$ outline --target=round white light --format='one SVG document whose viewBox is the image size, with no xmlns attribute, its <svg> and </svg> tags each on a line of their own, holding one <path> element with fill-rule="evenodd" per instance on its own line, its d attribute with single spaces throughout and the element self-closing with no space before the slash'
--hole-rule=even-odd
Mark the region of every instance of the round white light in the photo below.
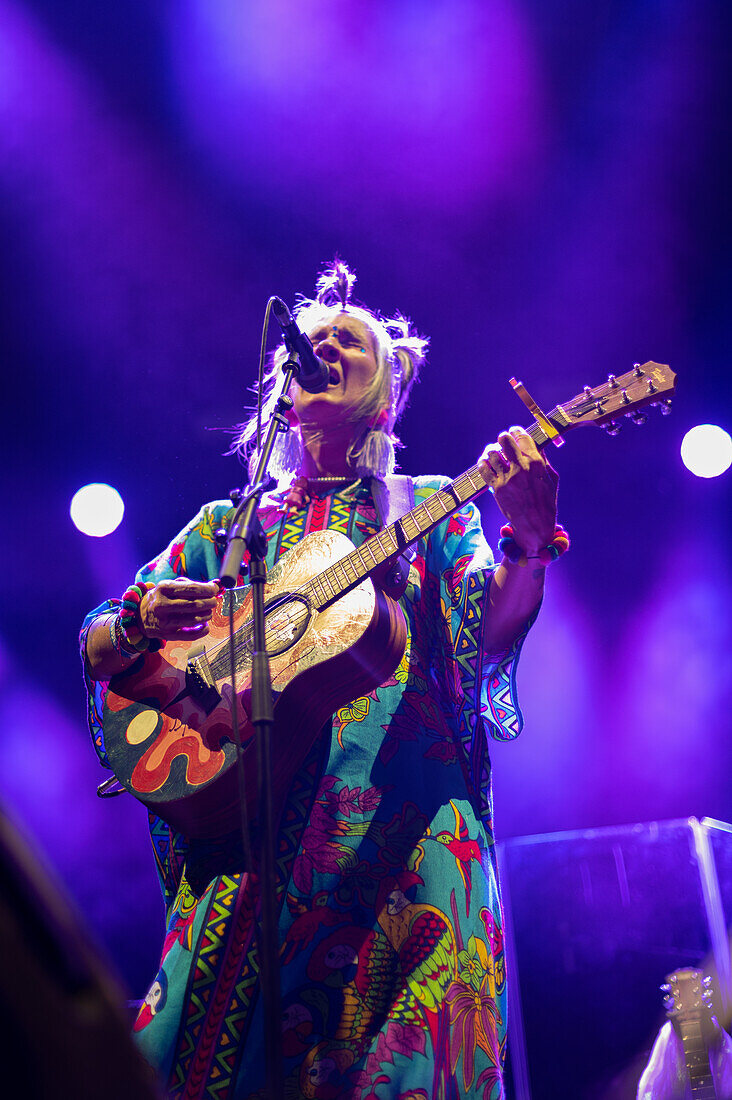
<svg viewBox="0 0 732 1100">
<path fill-rule="evenodd" d="M 717 425 L 709 424 L 700 424 L 689 430 L 685 435 L 681 444 L 681 457 L 685 466 L 698 477 L 711 478 L 721 475 L 732 465 L 732 439 L 726 431 Z"/>
<path fill-rule="evenodd" d="M 72 521 L 81 532 L 91 537 L 103 537 L 111 533 L 119 526 L 124 514 L 124 503 L 118 491 L 106 483 L 91 483 L 78 490 L 73 497 L 70 506 L 70 513 Z"/>
</svg>

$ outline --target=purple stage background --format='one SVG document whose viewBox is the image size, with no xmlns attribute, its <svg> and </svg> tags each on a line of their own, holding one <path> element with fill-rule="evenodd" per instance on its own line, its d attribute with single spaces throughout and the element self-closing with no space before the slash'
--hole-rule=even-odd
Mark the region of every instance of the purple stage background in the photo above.
<svg viewBox="0 0 732 1100">
<path fill-rule="evenodd" d="M 544 3 L 539 0 L 250 0 L 133 0 L 113 6 L 91 0 L 0 0 L 0 154 L 6 502 L 0 647 L 2 801 L 67 886 L 134 993 L 141 997 L 157 967 L 162 911 L 141 808 L 127 796 L 104 804 L 94 796 L 101 774 L 89 742 L 75 637 L 83 612 L 127 584 L 138 565 L 162 548 L 204 500 L 226 496 L 241 474 L 222 454 L 254 378 L 262 313 L 268 295 L 311 291 L 318 266 L 337 251 L 358 270 L 358 296 L 387 310 L 401 309 L 432 337 L 430 360 L 403 426 L 403 470 L 457 474 L 504 425 L 527 422 L 506 380 L 516 374 L 546 407 L 646 358 L 670 363 L 680 376 L 674 414 L 609 439 L 601 430 L 578 433 L 553 457 L 561 474 L 561 519 L 573 535 L 573 551 L 551 570 L 543 614 L 526 647 L 519 681 L 527 726 L 518 742 L 494 750 L 497 822 L 500 837 L 697 814 L 732 820 L 730 477 L 701 481 L 682 468 L 678 451 L 683 432 L 701 420 L 729 428 L 729 98 L 725 98 L 729 5 L 703 0 Z M 88 481 L 110 481 L 127 502 L 123 526 L 106 540 L 87 540 L 67 517 L 71 494 Z M 486 501 L 485 528 L 495 545 L 500 518 Z"/>
</svg>

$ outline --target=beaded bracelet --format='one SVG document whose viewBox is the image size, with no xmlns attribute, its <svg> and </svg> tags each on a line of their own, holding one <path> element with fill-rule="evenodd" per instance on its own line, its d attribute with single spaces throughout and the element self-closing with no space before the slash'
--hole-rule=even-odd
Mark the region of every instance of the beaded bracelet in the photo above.
<svg viewBox="0 0 732 1100">
<path fill-rule="evenodd" d="M 568 532 L 558 523 L 555 527 L 554 536 L 549 544 L 541 548 L 537 554 L 529 556 L 538 559 L 542 565 L 548 565 L 569 549 L 570 541 Z M 498 543 L 499 550 L 513 563 L 524 567 L 529 559 L 524 551 L 515 540 L 513 527 L 509 524 L 505 524 L 500 531 L 501 538 Z"/>
<path fill-rule="evenodd" d="M 148 652 L 154 652 L 160 649 L 162 645 L 162 641 L 158 639 L 152 639 L 146 636 L 141 629 L 140 606 L 142 599 L 146 593 L 155 587 L 152 583 L 146 582 L 134 583 L 127 589 L 122 597 L 120 609 L 117 617 L 121 648 L 130 654 Z"/>
<path fill-rule="evenodd" d="M 108 622 L 111 642 L 114 650 L 122 660 L 139 656 L 138 652 L 125 646 L 122 637 L 119 613 L 109 617 Z"/>
</svg>

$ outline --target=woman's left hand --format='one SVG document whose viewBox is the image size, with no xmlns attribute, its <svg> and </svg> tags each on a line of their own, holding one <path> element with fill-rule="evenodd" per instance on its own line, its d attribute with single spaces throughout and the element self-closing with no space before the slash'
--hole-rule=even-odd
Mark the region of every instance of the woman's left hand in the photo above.
<svg viewBox="0 0 732 1100">
<path fill-rule="evenodd" d="M 531 436 L 519 426 L 499 434 L 498 443 L 487 445 L 479 461 L 479 468 L 484 479 L 493 492 L 496 502 L 513 529 L 516 543 L 530 556 L 550 543 L 554 535 L 556 521 L 558 474 L 539 451 Z"/>
</svg>

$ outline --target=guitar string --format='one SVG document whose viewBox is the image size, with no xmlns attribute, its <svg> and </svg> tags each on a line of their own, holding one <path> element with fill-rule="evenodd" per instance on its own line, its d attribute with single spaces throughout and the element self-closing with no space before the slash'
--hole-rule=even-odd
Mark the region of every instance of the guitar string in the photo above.
<svg viewBox="0 0 732 1100">
<path fill-rule="evenodd" d="M 304 593 L 308 585 L 318 579 L 323 587 L 323 577 L 329 588 L 333 586 L 333 581 L 341 585 L 335 569 L 340 566 L 341 571 L 349 581 L 347 564 L 354 570 L 355 577 L 350 579 L 355 586 L 368 576 L 369 570 L 360 577 L 357 564 L 363 567 L 365 563 L 363 556 L 367 551 L 375 567 L 382 564 L 399 545 L 392 524 L 365 541 L 362 545 L 329 566 L 320 574 L 294 591 L 292 595 Z M 434 496 L 438 498 L 435 502 L 429 498 L 401 519 L 414 523 L 418 532 L 422 534 L 427 526 L 444 520 L 456 509 L 454 499 L 445 500 L 443 494 L 451 487 L 467 478 L 469 487 L 475 492 L 470 475 L 475 472 L 474 468 L 461 475 L 450 485 L 436 491 Z M 289 605 L 296 611 L 294 616 L 287 608 L 284 621 L 280 621 L 274 631 L 268 629 L 267 638 L 276 644 L 288 640 L 292 633 L 292 626 L 302 614 L 297 602 L 292 600 Z M 235 657 L 239 658 L 251 650 L 252 626 L 242 626 L 236 633 Z M 222 642 L 212 648 L 209 655 L 212 668 L 219 663 L 224 646 Z M 439 503 L 441 515 L 436 519 L 429 510 L 435 503 Z M 385 556 L 380 562 L 377 557 L 377 551 Z M 445 508 L 446 502 L 453 508 Z M 456 506 L 461 507 L 465 500 Z"/>
<path fill-rule="evenodd" d="M 469 500 L 476 492 L 473 475 L 477 474 L 477 467 L 472 467 L 446 486 L 435 492 L 436 502 L 429 497 L 401 519 L 415 524 L 421 535 L 428 525 L 441 522 Z M 368 552 L 376 566 L 384 563 L 377 560 L 375 550 L 385 554 L 385 561 L 398 543 L 392 528 L 397 525 L 392 524 L 338 561 L 331 564 L 320 574 L 294 591 L 292 595 L 304 592 L 309 584 L 318 579 L 323 586 L 322 578 L 326 578 L 326 582 L 332 589 L 332 579 L 339 583 L 335 570 L 339 566 L 348 580 L 347 564 L 351 566 L 356 574 L 354 581 L 357 585 L 368 573 L 359 579 L 356 564 L 364 565 L 363 554 Z M 268 637 L 276 643 L 286 640 L 293 623 L 303 613 L 297 609 L 294 619 L 288 609 L 285 620 L 274 632 L 268 630 Z M 253 632 L 252 627 L 241 627 L 235 636 L 240 638 L 235 650 L 237 656 L 249 651 Z M 452 498 L 446 502 L 444 495 L 455 489 L 460 481 L 459 497 L 467 487 L 471 491 L 470 496 L 458 504 Z M 527 431 L 538 444 L 544 443 L 544 433 L 539 424 L 533 423 Z M 439 504 L 442 514 L 437 520 L 429 510 L 435 503 Z M 218 655 L 217 650 L 223 649 L 223 642 L 212 649 L 214 663 Z M 552 409 L 548 416 L 555 415 L 559 409 Z M 297 607 L 297 601 L 290 601 L 293 608 Z M 446 509 L 445 502 L 454 507 Z M 383 542 L 392 543 L 391 549 Z"/>
<path fill-rule="evenodd" d="M 267 629 L 267 639 L 276 644 L 287 640 L 291 635 L 291 627 L 303 613 L 296 608 L 294 600 L 292 607 L 297 611 L 294 616 L 287 610 L 286 621 L 278 623 L 276 630 Z M 253 630 L 251 626 L 243 626 L 236 632 L 237 642 L 235 646 L 235 654 L 237 658 L 251 651 L 251 644 L 253 637 Z M 212 648 L 209 658 L 213 672 L 219 662 L 226 644 L 221 642 Z"/>
<path fill-rule="evenodd" d="M 360 564 L 364 564 L 361 555 L 362 548 L 358 548 L 324 570 L 313 580 L 322 578 L 330 573 L 334 580 L 339 583 L 334 571 L 336 566 L 340 566 L 347 580 L 354 587 L 362 582 L 368 574 L 359 575 L 361 571 L 356 569 L 355 561 L 350 562 L 356 576 L 350 579 L 344 563 L 351 558 L 358 560 Z M 268 637 L 276 643 L 286 641 L 292 625 L 301 615 L 300 601 L 291 598 L 289 605 L 295 612 L 294 618 L 286 604 L 286 621 L 279 623 L 275 631 L 267 630 Z M 235 651 L 237 657 L 249 650 L 253 634 L 252 626 L 242 626 L 234 635 L 238 639 Z M 221 652 L 228 643 L 221 642 L 212 648 L 210 660 L 217 662 Z M 291 596 L 303 595 L 312 579 L 294 590 Z M 388 549 L 382 545 L 380 538 L 384 531 L 373 537 L 379 540 L 378 545 L 380 552 L 388 554 Z M 374 547 L 369 547 L 369 552 L 374 559 Z M 333 588 L 330 577 L 327 582 L 329 587 Z M 276 610 L 281 613 L 282 607 Z M 376 565 L 384 563 L 376 561 Z"/>
<path fill-rule="evenodd" d="M 303 614 L 299 601 L 291 599 L 289 605 L 285 605 L 285 616 L 284 621 L 280 621 L 274 631 L 268 629 L 267 634 L 268 638 L 276 643 L 287 641 L 291 634 L 293 625 Z M 236 633 L 237 642 L 235 648 L 235 656 L 240 657 L 249 650 L 253 634 L 252 626 L 242 626 Z M 349 581 L 348 573 L 344 567 L 345 561 L 352 557 L 359 560 L 363 565 L 359 548 L 333 564 L 321 573 L 318 577 L 323 577 L 330 572 L 337 583 L 338 579 L 332 571 L 339 565 Z M 223 650 L 228 643 L 220 642 L 210 650 L 209 659 L 212 665 L 218 665 Z M 355 576 L 349 579 L 355 588 L 368 574 L 360 576 L 353 561 L 351 561 Z M 304 594 L 310 581 L 309 581 L 293 591 L 292 596 Z M 379 550 L 383 553 L 386 549 L 379 540 Z M 370 555 L 374 557 L 373 548 L 369 547 Z M 275 614 L 282 613 L 283 608 L 278 608 Z M 328 584 L 332 587 L 329 579 Z"/>
<path fill-rule="evenodd" d="M 329 566 L 320 574 L 294 591 L 292 595 L 304 592 L 309 584 L 319 579 L 322 587 L 324 577 L 328 586 L 332 588 L 332 579 L 339 583 L 335 570 L 338 565 L 348 580 L 347 564 L 352 567 L 356 575 L 355 584 L 360 582 L 356 563 L 364 565 L 363 554 L 368 552 L 375 565 L 383 564 L 376 557 L 376 549 L 388 559 L 390 549 L 384 542 L 391 543 L 391 552 L 398 542 L 392 529 L 395 525 L 390 525 L 373 537 L 375 545 L 369 545 L 373 540 L 368 538 L 363 545 Z M 423 532 L 426 518 L 431 524 L 443 521 L 452 512 L 445 507 L 444 493 L 466 479 L 470 488 L 475 491 L 471 475 L 476 472 L 474 467 L 458 477 L 448 486 L 436 491 L 437 502 L 429 498 L 402 518 Z M 267 639 L 276 644 L 287 641 L 292 635 L 292 628 L 302 614 L 295 600 L 289 602 L 295 613 L 294 617 L 290 610 L 286 608 L 284 621 L 280 620 L 275 630 L 267 629 Z M 237 660 L 250 651 L 253 634 L 253 626 L 243 626 L 234 634 L 237 640 L 234 650 Z M 209 658 L 213 672 L 220 660 L 224 646 L 223 642 L 212 648 Z M 442 514 L 436 521 L 430 510 L 434 503 L 439 503 Z M 455 501 L 451 499 L 449 503 L 455 506 Z M 461 507 L 465 500 L 456 506 Z M 462 489 L 468 487 L 463 484 Z"/>
<path fill-rule="evenodd" d="M 360 553 L 361 548 L 354 548 L 348 555 L 324 569 L 317 578 L 313 578 L 293 591 L 292 596 L 304 594 L 309 584 L 314 580 L 319 579 L 330 573 L 334 576 L 333 569 L 340 565 L 348 580 L 348 574 L 345 570 L 345 562 L 350 558 L 358 559 L 363 564 Z M 253 632 L 251 627 L 243 626 L 236 632 L 235 637 L 239 639 L 235 648 L 235 652 L 237 656 L 249 650 Z M 293 621 L 292 617 L 288 610 L 286 622 L 279 626 L 274 633 L 268 631 L 268 637 L 272 639 L 277 643 L 286 640 L 288 631 Z M 218 662 L 221 652 L 228 643 L 221 642 L 214 646 L 210 652 L 209 661 Z M 350 562 L 356 576 L 352 580 L 354 586 L 360 583 L 368 574 L 359 577 L 360 571 L 356 569 L 355 562 Z M 297 607 L 298 601 L 291 599 L 290 604 L 293 608 Z M 379 548 L 383 553 L 385 549 L 379 540 Z M 385 532 L 380 532 L 375 538 L 379 538 Z M 373 558 L 373 548 L 368 548 Z M 328 585 L 332 586 L 329 578 Z M 296 612 L 296 616 L 302 612 Z"/>
<path fill-rule="evenodd" d="M 397 543 L 391 525 L 371 538 L 367 539 L 364 544 L 327 568 L 313 580 L 325 577 L 329 574 L 338 583 L 335 568 L 340 565 L 342 573 L 349 579 L 345 566 L 348 561 L 356 574 L 353 580 L 357 586 L 369 573 L 359 578 L 356 561 L 363 566 L 364 546 L 377 566 L 384 563 L 377 560 L 375 552 L 378 546 L 378 551 L 386 555 L 384 561 Z M 275 631 L 267 630 L 267 637 L 276 644 L 287 640 L 291 633 L 292 625 L 302 613 L 297 607 L 297 601 L 290 601 L 291 608 L 297 609 L 294 617 L 287 609 L 285 621 L 278 625 Z M 238 658 L 250 651 L 253 632 L 252 626 L 242 626 L 234 635 L 238 639 L 234 655 Z M 411 512 L 410 519 L 416 521 L 418 529 L 423 526 L 425 516 L 432 524 L 436 521 L 429 510 L 428 501 L 425 501 Z M 212 667 L 218 665 L 225 643 L 221 642 L 212 648 L 209 657 Z M 293 591 L 292 595 L 303 593 L 310 581 Z M 437 521 L 441 522 L 448 514 L 441 499 L 439 502 L 444 514 Z M 392 545 L 391 551 L 384 543 L 384 535 Z M 327 584 L 332 587 L 331 578 L 327 577 Z M 375 539 L 375 546 L 367 545 Z"/>
<path fill-rule="evenodd" d="M 292 598 L 284 608 L 280 607 L 272 615 L 273 620 L 276 615 L 279 619 L 274 630 L 267 626 L 267 637 L 270 642 L 278 643 L 285 642 L 291 638 L 293 627 L 297 629 L 298 622 L 305 613 L 309 614 L 309 609 L 303 606 L 301 602 Z M 237 641 L 235 647 L 235 656 L 239 657 L 250 651 L 253 634 L 253 626 L 247 625 L 239 628 L 235 635 Z M 223 651 L 228 643 L 220 642 L 212 648 L 208 655 L 212 666 L 218 665 Z M 295 591 L 291 594 L 295 596 L 304 592 L 308 582 Z M 354 588 L 365 578 L 357 575 L 353 583 Z M 321 576 L 330 570 L 324 570 Z M 342 564 L 342 560 L 335 565 Z M 345 573 L 347 580 L 349 575 Z"/>
</svg>

